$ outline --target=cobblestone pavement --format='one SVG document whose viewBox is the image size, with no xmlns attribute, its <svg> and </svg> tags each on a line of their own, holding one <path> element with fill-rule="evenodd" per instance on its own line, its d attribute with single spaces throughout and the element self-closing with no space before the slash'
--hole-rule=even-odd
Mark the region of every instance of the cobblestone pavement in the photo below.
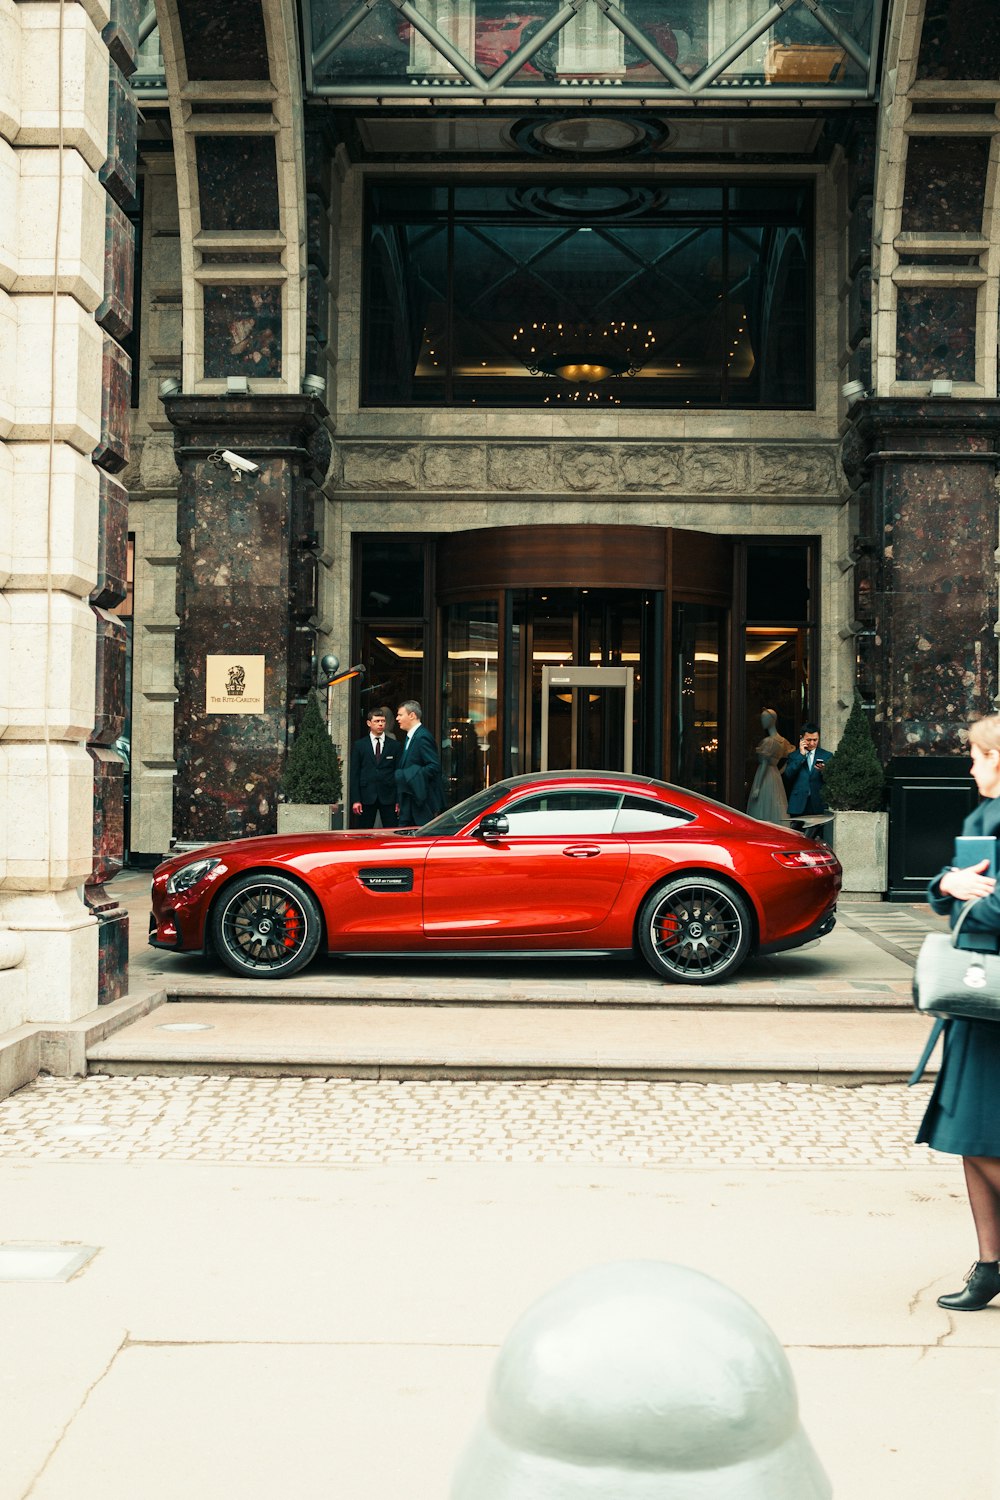
<svg viewBox="0 0 1000 1500">
<path fill-rule="evenodd" d="M 912 1144 L 929 1089 L 893 1085 L 836 1086 L 804 1083 L 534 1082 L 363 1082 L 315 1079 L 240 1079 L 191 1075 L 179 1078 L 95 1076 L 72 1080 L 44 1077 L 0 1103 L 0 1160 L 117 1161 L 186 1160 L 248 1164 L 490 1163 L 520 1162 L 671 1167 L 901 1167 L 953 1161 Z"/>
</svg>

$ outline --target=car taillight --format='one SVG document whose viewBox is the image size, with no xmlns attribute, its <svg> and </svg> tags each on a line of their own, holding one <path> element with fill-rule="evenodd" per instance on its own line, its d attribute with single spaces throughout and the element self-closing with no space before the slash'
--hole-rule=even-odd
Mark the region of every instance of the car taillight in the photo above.
<svg viewBox="0 0 1000 1500">
<path fill-rule="evenodd" d="M 838 864 L 836 855 L 827 848 L 786 850 L 773 853 L 773 858 L 781 865 L 792 868 L 831 869 Z"/>
</svg>

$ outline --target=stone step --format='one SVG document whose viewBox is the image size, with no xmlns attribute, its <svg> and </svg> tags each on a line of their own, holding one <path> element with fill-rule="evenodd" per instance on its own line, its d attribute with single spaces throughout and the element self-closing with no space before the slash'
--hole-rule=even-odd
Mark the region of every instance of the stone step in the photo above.
<svg viewBox="0 0 1000 1500">
<path fill-rule="evenodd" d="M 837 1081 L 847 1083 L 897 1081 L 908 1075 L 927 1035 L 928 1022 L 912 1011 L 725 1008 L 509 1004 L 475 1005 L 261 1003 L 248 999 L 239 1004 L 185 1000 L 162 1006 L 87 1049 L 90 1072 L 128 1074 L 297 1075 L 366 1078 L 610 1078 Z"/>
</svg>

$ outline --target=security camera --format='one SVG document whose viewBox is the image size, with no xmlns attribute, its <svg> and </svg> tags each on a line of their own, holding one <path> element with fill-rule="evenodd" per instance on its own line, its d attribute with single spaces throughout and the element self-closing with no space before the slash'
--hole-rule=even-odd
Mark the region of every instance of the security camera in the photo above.
<svg viewBox="0 0 1000 1500">
<path fill-rule="evenodd" d="M 378 606 L 383 607 L 390 602 L 390 596 L 375 590 L 369 590 L 369 596 Z"/>
<path fill-rule="evenodd" d="M 234 475 L 238 477 L 242 473 L 258 473 L 259 465 L 253 461 L 242 456 L 230 450 L 222 450 L 221 455 L 222 460 L 229 466 Z"/>
</svg>

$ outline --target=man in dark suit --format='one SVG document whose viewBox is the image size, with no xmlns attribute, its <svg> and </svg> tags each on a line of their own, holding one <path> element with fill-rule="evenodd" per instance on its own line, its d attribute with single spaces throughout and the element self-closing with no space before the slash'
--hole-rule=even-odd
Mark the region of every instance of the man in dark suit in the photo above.
<svg viewBox="0 0 1000 1500">
<path fill-rule="evenodd" d="M 439 749 L 433 737 L 422 723 L 422 708 L 417 700 L 405 700 L 397 709 L 396 720 L 406 739 L 397 761 L 395 777 L 399 812 L 399 825 L 403 827 L 423 825 L 443 810 L 445 803 Z"/>
<path fill-rule="evenodd" d="M 384 827 L 395 827 L 397 822 L 395 773 L 400 747 L 396 739 L 386 734 L 387 709 L 381 707 L 371 709 L 366 716 L 367 733 L 352 744 L 350 767 L 350 784 L 353 798 L 352 809 L 360 828 L 374 828 L 377 813 Z"/>
<path fill-rule="evenodd" d="M 823 779 L 824 766 L 832 754 L 820 746 L 820 733 L 818 724 L 807 722 L 801 726 L 798 750 L 789 755 L 782 772 L 788 800 L 788 813 L 790 817 L 821 814 L 827 812 Z"/>
</svg>

